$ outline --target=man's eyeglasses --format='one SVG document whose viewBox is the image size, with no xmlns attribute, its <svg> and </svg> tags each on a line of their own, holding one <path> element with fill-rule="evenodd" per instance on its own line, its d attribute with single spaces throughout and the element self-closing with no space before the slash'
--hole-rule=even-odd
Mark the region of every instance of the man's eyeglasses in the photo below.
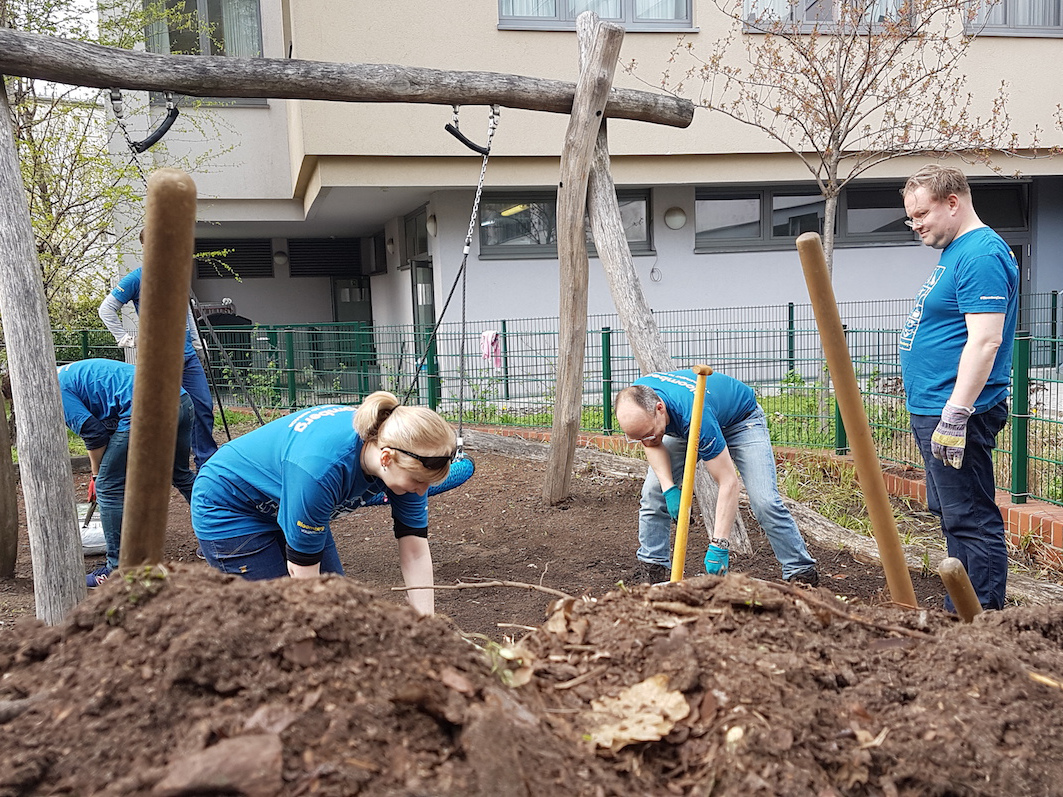
<svg viewBox="0 0 1063 797">
<path fill-rule="evenodd" d="M 918 227 L 922 227 L 925 222 L 926 218 L 929 214 L 931 210 L 927 210 L 913 218 L 906 218 L 904 221 L 905 226 L 911 229 L 914 229 Z"/>
<path fill-rule="evenodd" d="M 639 438 L 633 438 L 627 435 L 625 435 L 628 442 L 636 443 L 640 443 L 644 444 L 648 442 L 652 442 L 658 439 L 659 435 L 655 433 L 650 434 Z"/>
<path fill-rule="evenodd" d="M 416 459 L 428 470 L 437 470 L 447 466 L 451 463 L 455 455 L 454 452 L 448 455 L 438 456 L 427 456 L 421 455 L 399 448 L 392 446 L 385 446 L 400 452 Z"/>
</svg>

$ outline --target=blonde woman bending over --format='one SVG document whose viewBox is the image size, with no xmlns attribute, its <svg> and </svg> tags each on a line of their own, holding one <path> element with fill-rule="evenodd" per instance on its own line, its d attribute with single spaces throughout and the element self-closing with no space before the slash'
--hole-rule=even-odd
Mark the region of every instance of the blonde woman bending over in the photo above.
<svg viewBox="0 0 1063 797">
<path fill-rule="evenodd" d="M 446 477 L 457 446 L 453 430 L 436 412 L 424 407 L 402 405 L 392 393 L 381 391 L 371 394 L 361 406 L 321 405 L 276 420 L 226 444 L 202 467 L 195 481 L 191 506 L 193 527 L 208 564 L 222 571 L 253 580 L 289 576 L 299 578 L 343 572 L 330 529 L 331 519 L 360 507 L 365 499 L 383 490 L 391 507 L 401 569 L 406 586 L 430 587 L 407 592 L 410 604 L 422 614 L 434 613 L 433 566 L 427 539 L 427 489 Z"/>
</svg>

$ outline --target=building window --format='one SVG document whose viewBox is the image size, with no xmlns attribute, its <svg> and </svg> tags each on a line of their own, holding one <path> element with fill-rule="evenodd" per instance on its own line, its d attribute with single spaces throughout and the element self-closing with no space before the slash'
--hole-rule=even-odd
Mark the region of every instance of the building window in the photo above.
<svg viewBox="0 0 1063 797">
<path fill-rule="evenodd" d="M 1054 37 L 1063 36 L 1063 18 L 1060 0 L 999 0 L 999 2 L 983 2 L 980 6 L 978 15 L 968 32 L 983 35 L 1012 36 L 1037 36 Z"/>
<path fill-rule="evenodd" d="M 576 18 L 585 11 L 593 11 L 604 21 L 613 22 L 623 25 L 628 32 L 692 30 L 692 0 L 499 0 L 499 29 L 521 29 L 574 30 Z"/>
<path fill-rule="evenodd" d="M 557 257 L 556 194 L 497 194 L 485 196 L 480 205 L 480 256 L 487 259 L 524 258 L 552 259 Z M 633 255 L 653 253 L 649 226 L 650 210 L 648 191 L 617 191 L 621 219 L 629 247 Z M 589 222 L 586 231 L 589 255 L 595 256 Z"/>
<path fill-rule="evenodd" d="M 825 201 L 815 188 L 779 188 L 714 190 L 705 188 L 696 191 L 695 252 L 791 248 L 796 237 L 806 232 L 824 233 Z M 835 241 L 838 246 L 851 246 L 881 242 L 907 242 L 916 240 L 914 233 L 903 224 L 906 217 L 900 192 L 903 184 L 891 182 L 851 185 L 842 192 L 838 204 Z"/>
<path fill-rule="evenodd" d="M 851 14 L 864 10 L 862 24 L 877 25 L 898 17 L 900 10 L 904 4 L 904 0 L 806 0 L 800 3 L 789 0 L 744 0 L 744 17 L 746 21 L 746 32 L 766 31 L 780 25 L 787 27 L 796 26 L 809 31 L 817 27 L 833 25 L 839 22 L 838 16 L 843 8 Z"/>
<path fill-rule="evenodd" d="M 258 0 L 157 0 L 145 4 L 154 20 L 149 23 L 147 35 L 147 47 L 150 52 L 165 54 L 208 55 L 221 55 L 250 58 L 262 56 L 261 30 Z"/>
</svg>

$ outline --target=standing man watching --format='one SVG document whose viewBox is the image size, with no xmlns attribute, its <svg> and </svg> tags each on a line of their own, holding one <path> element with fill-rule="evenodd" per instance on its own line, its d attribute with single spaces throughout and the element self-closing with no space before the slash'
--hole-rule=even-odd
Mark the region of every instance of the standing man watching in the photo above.
<svg viewBox="0 0 1063 797">
<path fill-rule="evenodd" d="M 1008 563 L 1004 524 L 995 496 L 992 450 L 1008 416 L 1007 399 L 1018 308 L 1019 274 L 1014 255 L 1002 238 L 979 219 L 973 205 L 970 188 L 964 174 L 955 168 L 929 164 L 910 177 L 902 191 L 909 224 L 931 248 L 943 250 L 938 263 L 919 292 L 900 336 L 900 359 L 912 431 L 925 463 L 928 507 L 940 520 L 949 555 L 962 561 L 983 608 L 998 609 L 1004 606 Z M 946 597 L 945 608 L 954 611 L 951 599 Z"/>
<path fill-rule="evenodd" d="M 218 448 L 213 436 L 214 419 L 212 398 L 200 354 L 204 348 L 193 317 L 189 307 L 187 325 L 182 386 L 191 398 L 195 410 L 192 434 L 192 449 L 197 471 Z M 142 274 L 142 268 L 138 267 L 123 278 L 115 289 L 104 299 L 98 310 L 99 316 L 107 328 L 114 336 L 120 348 L 132 348 L 135 344 L 135 336 L 124 329 L 118 313 L 126 303 L 132 302 L 138 314 Z"/>
<path fill-rule="evenodd" d="M 754 515 L 767 536 L 786 580 L 818 585 L 818 572 L 798 529 L 778 491 L 775 461 L 765 416 L 751 387 L 729 376 L 715 372 L 707 377 L 698 455 L 719 487 L 714 521 L 715 531 L 704 561 L 707 573 L 725 575 L 729 566 L 729 538 L 737 515 L 740 486 L 736 466 L 740 469 Z M 638 581 L 662 582 L 670 578 L 671 546 L 671 522 L 678 518 L 684 467 L 697 379 L 692 370 L 648 374 L 619 392 L 615 401 L 616 421 L 629 439 L 643 443 L 649 467 L 644 484 L 639 513 Z"/>
</svg>

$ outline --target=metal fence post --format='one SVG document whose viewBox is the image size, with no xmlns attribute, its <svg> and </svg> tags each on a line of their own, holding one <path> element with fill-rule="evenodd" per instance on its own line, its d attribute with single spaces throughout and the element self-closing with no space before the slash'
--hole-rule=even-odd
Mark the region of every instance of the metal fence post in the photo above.
<svg viewBox="0 0 1063 797">
<path fill-rule="evenodd" d="M 426 364 L 427 370 L 426 376 L 428 400 L 429 406 L 432 410 L 437 410 L 440 402 L 440 380 L 438 356 L 436 339 L 432 339 L 428 348 Z"/>
<path fill-rule="evenodd" d="M 611 363 L 611 328 L 606 326 L 601 329 L 602 369 L 602 384 L 603 434 L 613 434 L 611 407 L 612 384 Z"/>
<path fill-rule="evenodd" d="M 295 368 L 294 332 L 290 329 L 285 329 L 282 334 L 285 342 L 287 387 L 288 391 L 288 406 L 291 410 L 296 408 L 297 396 Z"/>
<path fill-rule="evenodd" d="M 80 339 L 81 359 L 84 360 L 89 358 L 88 334 L 88 330 L 81 330 L 79 335 Z"/>
<path fill-rule="evenodd" d="M 834 413 L 835 445 L 835 451 L 837 455 L 844 455 L 849 453 L 848 439 L 841 413 L 841 409 L 837 400 L 835 400 Z M 848 349 L 849 337 L 848 325 L 843 324 L 842 327 L 847 349 Z M 828 372 L 826 395 L 827 401 L 830 401 L 830 391 L 829 386 L 831 383 Z"/>
<path fill-rule="evenodd" d="M 796 357 L 795 353 L 796 349 L 795 318 L 795 306 L 794 302 L 788 302 L 787 348 L 788 373 L 793 373 L 796 369 Z"/>
<path fill-rule="evenodd" d="M 1028 439 L 1029 417 L 1029 374 L 1031 341 L 1028 331 L 1017 331 L 1014 342 L 1013 357 L 1012 443 L 1011 448 L 1011 501 L 1016 504 L 1026 503 L 1028 495 Z"/>
<path fill-rule="evenodd" d="M 1059 344 L 1058 337 L 1058 291 L 1052 290 L 1050 296 L 1050 305 L 1051 309 L 1050 322 L 1050 336 L 1052 343 L 1050 350 L 1050 366 L 1054 368 L 1058 366 L 1058 348 Z"/>
<path fill-rule="evenodd" d="M 506 320 L 501 320 L 501 341 L 502 363 L 503 393 L 504 399 L 508 402 L 510 398 L 509 369 L 508 356 L 507 328 L 507 324 Z"/>
</svg>

